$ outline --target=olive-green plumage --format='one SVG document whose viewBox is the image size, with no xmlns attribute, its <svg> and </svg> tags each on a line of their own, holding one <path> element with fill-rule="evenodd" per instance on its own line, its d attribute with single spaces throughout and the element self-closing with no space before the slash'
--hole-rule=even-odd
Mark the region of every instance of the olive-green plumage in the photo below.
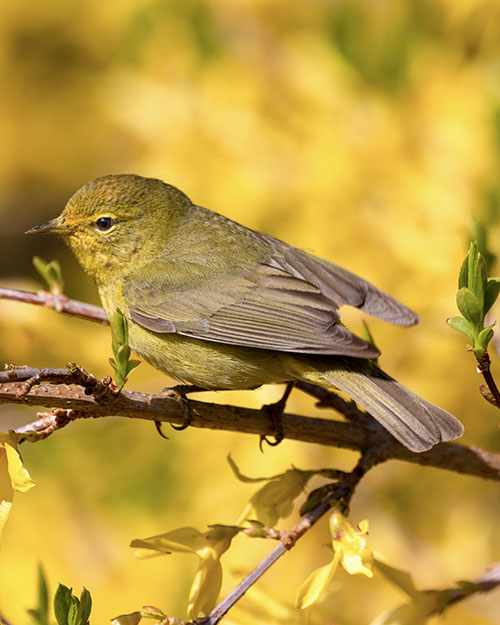
<svg viewBox="0 0 500 625">
<path fill-rule="evenodd" d="M 415 395 L 382 372 L 369 359 L 378 355 L 376 348 L 349 332 L 340 322 L 338 307 L 348 304 L 387 321 L 406 327 L 419 321 L 415 313 L 363 279 L 335 265 L 271 237 L 248 229 L 222 216 L 193 204 L 181 191 L 158 180 L 131 175 L 108 175 L 92 181 L 75 193 L 59 217 L 31 231 L 60 233 L 70 246 L 86 272 L 94 278 L 107 315 L 119 308 L 129 321 L 129 344 L 139 356 L 175 379 L 207 389 L 251 389 L 264 384 L 301 380 L 344 391 L 409 448 L 418 452 L 462 434 L 462 425 L 450 414 Z"/>
</svg>

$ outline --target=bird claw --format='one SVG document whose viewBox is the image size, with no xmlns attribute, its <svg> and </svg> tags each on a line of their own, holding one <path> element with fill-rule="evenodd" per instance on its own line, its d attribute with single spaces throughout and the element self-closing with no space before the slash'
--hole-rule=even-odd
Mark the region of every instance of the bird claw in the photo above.
<svg viewBox="0 0 500 625">
<path fill-rule="evenodd" d="M 272 447 L 276 446 L 280 444 L 284 437 L 282 433 L 281 434 L 275 433 L 274 435 L 275 439 L 270 441 L 267 435 L 260 435 L 259 440 L 259 449 L 262 453 L 263 451 L 263 443 L 265 443 Z"/>
<path fill-rule="evenodd" d="M 172 423 L 170 424 L 173 429 L 177 431 L 181 431 L 187 429 L 193 420 L 191 409 L 189 404 L 189 400 L 183 395 L 179 394 L 178 397 L 178 402 L 182 412 L 184 416 L 184 420 L 182 424 L 176 425 Z"/>
<path fill-rule="evenodd" d="M 159 435 L 163 438 L 167 440 L 169 440 L 169 437 L 168 437 L 163 433 L 162 428 L 162 422 L 157 420 L 155 420 L 154 423 L 157 431 Z"/>
<path fill-rule="evenodd" d="M 274 403 L 262 406 L 261 410 L 268 413 L 274 430 L 274 441 L 270 440 L 267 435 L 260 435 L 259 447 L 260 451 L 263 451 L 263 443 L 267 443 L 268 445 L 273 447 L 278 445 L 283 440 L 284 436 L 282 417 L 288 398 L 293 388 L 294 382 L 289 382 L 281 399 Z"/>
<path fill-rule="evenodd" d="M 188 428 L 193 421 L 193 417 L 187 396 L 188 393 L 197 392 L 206 390 L 193 385 L 178 385 L 171 388 L 166 388 L 162 390 L 162 394 L 169 396 L 173 398 L 177 399 L 179 405 L 184 416 L 184 421 L 180 425 L 170 424 L 173 429 L 177 431 L 181 431 Z M 166 438 L 161 431 L 159 431 L 162 436 Z"/>
</svg>

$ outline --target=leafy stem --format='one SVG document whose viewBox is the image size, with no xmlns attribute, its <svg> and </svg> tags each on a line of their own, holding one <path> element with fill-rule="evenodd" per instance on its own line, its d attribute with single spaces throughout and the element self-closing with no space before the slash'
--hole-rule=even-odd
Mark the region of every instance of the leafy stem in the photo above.
<svg viewBox="0 0 500 625">
<path fill-rule="evenodd" d="M 473 352 L 478 363 L 477 371 L 483 375 L 490 393 L 483 392 L 483 396 L 500 409 L 500 394 L 491 372 L 491 363 L 487 348 L 494 335 L 494 324 L 488 324 L 485 317 L 497 299 L 500 292 L 500 278 L 492 277 L 487 277 L 487 268 L 485 258 L 478 250 L 477 241 L 472 241 L 468 253 L 462 264 L 459 275 L 458 288 L 456 299 L 458 309 L 462 316 L 449 318 L 447 322 L 452 328 L 467 337 L 471 342 L 466 348 Z"/>
<path fill-rule="evenodd" d="M 64 283 L 63 281 L 61 268 L 59 262 L 55 260 L 48 262 L 37 256 L 33 256 L 33 265 L 46 284 L 51 294 L 57 296 L 62 295 Z"/>
<path fill-rule="evenodd" d="M 119 390 L 124 387 L 130 373 L 140 364 L 139 360 L 130 359 L 131 350 L 128 344 L 128 324 L 127 320 L 118 308 L 110 319 L 112 335 L 112 349 L 114 358 L 110 358 L 110 363 L 114 369 L 116 385 Z"/>
</svg>

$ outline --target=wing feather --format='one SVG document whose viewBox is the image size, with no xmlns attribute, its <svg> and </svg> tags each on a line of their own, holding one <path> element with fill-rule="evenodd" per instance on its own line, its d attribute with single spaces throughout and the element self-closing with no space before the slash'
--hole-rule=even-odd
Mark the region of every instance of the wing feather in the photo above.
<svg viewBox="0 0 500 625">
<path fill-rule="evenodd" d="M 410 309 L 366 280 L 347 270 L 335 264 L 307 253 L 301 249 L 290 246 L 285 243 L 267 235 L 263 235 L 275 252 L 274 257 L 278 266 L 293 275 L 302 277 L 305 281 L 319 288 L 321 293 L 337 307 L 347 304 L 358 308 L 371 315 L 397 325 L 406 326 L 413 325 L 419 322 L 419 317 Z"/>
<path fill-rule="evenodd" d="M 132 273 L 125 283 L 123 293 L 133 321 L 157 333 L 174 333 L 209 341 L 280 351 L 340 355 L 370 358 L 378 355 L 378 349 L 353 334 L 341 324 L 338 309 L 342 305 L 349 304 L 381 318 L 402 325 L 417 323 L 418 317 L 409 309 L 361 278 L 340 267 L 265 235 L 251 233 L 253 239 L 259 237 L 263 256 L 250 268 L 217 262 L 214 258 L 187 260 L 159 257 Z"/>
</svg>

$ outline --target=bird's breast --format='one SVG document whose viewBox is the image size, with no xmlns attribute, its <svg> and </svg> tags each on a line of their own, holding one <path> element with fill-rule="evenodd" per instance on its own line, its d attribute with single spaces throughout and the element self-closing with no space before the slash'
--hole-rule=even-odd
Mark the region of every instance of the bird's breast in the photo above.
<svg viewBox="0 0 500 625">
<path fill-rule="evenodd" d="M 144 328 L 133 322 L 129 323 L 129 338 L 130 346 L 138 356 L 176 380 L 208 389 L 222 389 L 239 390 L 255 388 L 263 384 L 287 382 L 287 374 L 280 353 L 276 352 L 211 342 L 175 334 L 158 334 Z"/>
</svg>

